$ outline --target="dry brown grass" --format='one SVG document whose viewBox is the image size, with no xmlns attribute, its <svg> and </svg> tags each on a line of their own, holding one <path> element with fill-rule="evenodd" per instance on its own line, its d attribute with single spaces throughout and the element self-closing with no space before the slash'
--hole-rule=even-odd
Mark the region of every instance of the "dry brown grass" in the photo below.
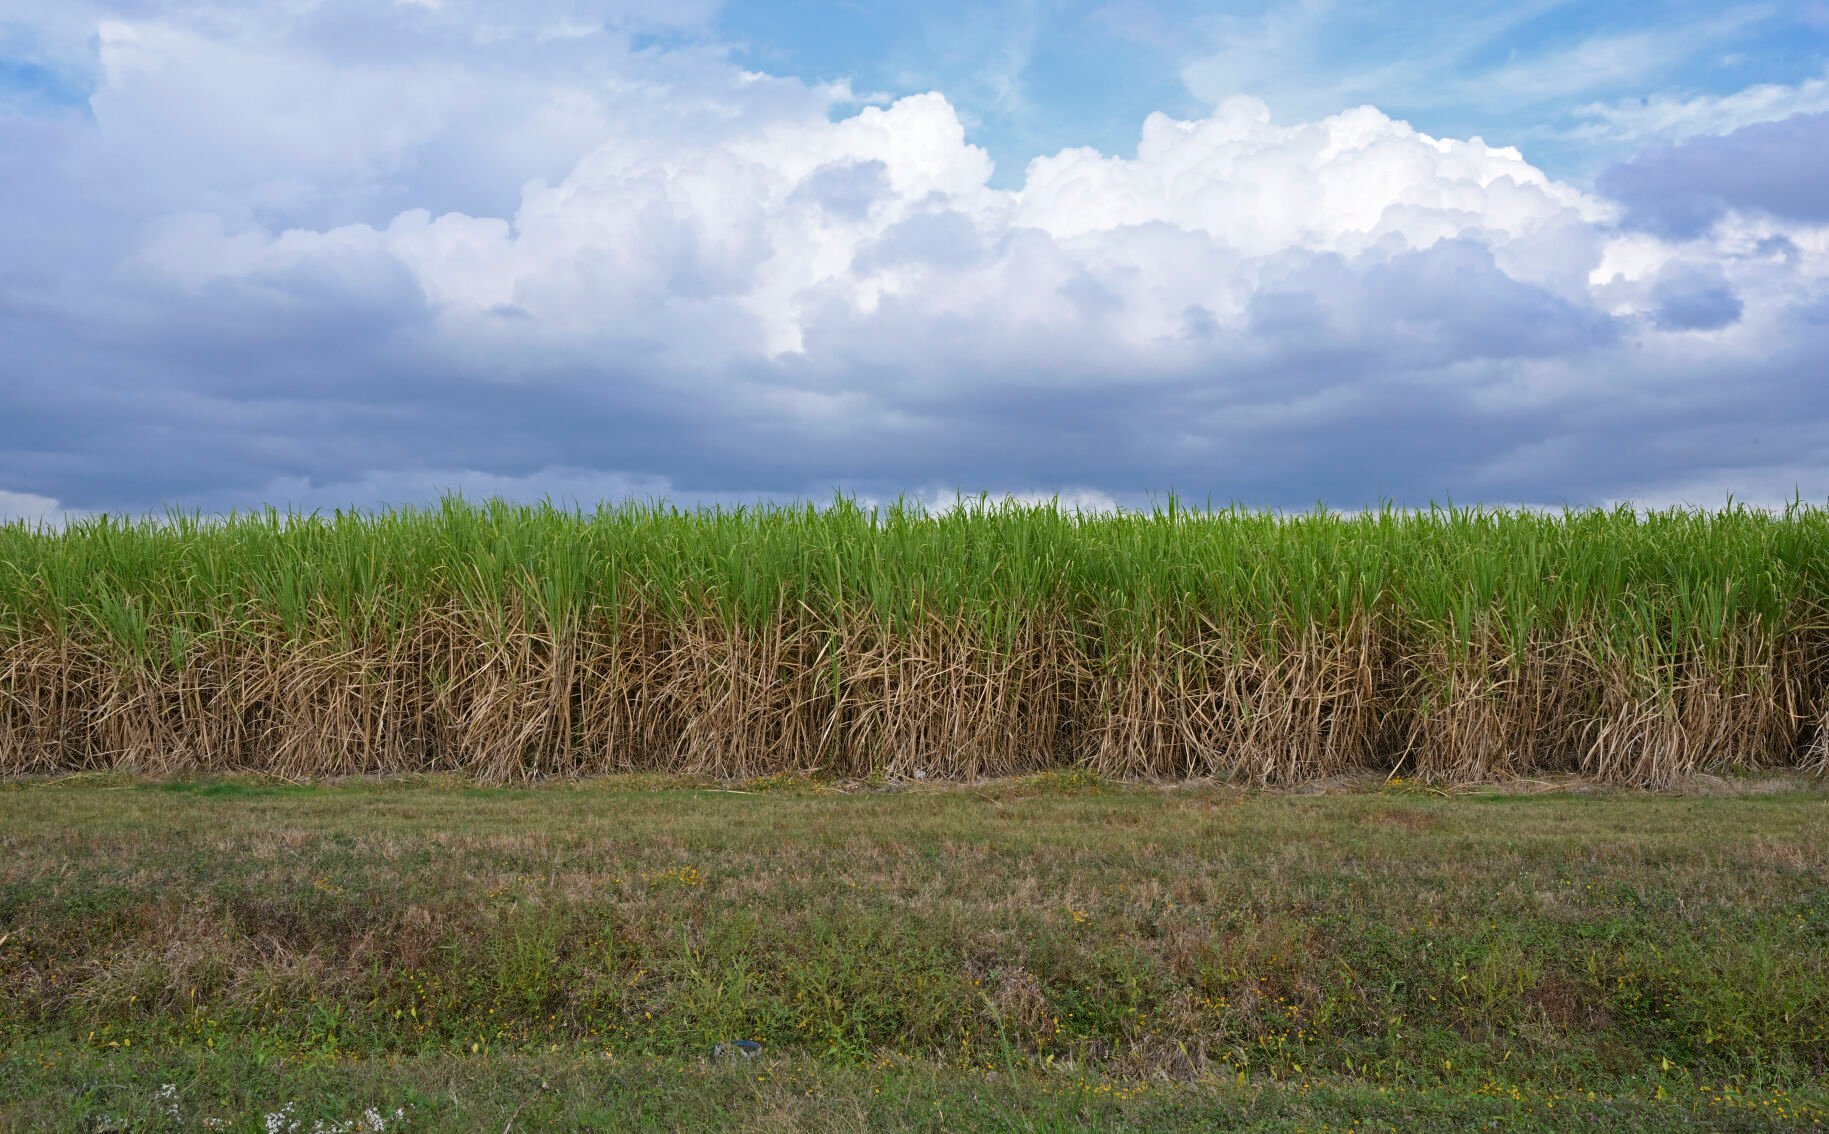
<svg viewBox="0 0 1829 1134">
<path fill-rule="evenodd" d="M 1063 625 L 1033 629 L 993 649 L 937 618 L 899 636 L 867 622 L 836 626 L 783 620 L 760 632 L 708 619 L 683 624 L 633 605 L 610 627 L 581 627 L 559 641 L 517 618 L 483 636 L 450 611 L 397 638 L 347 644 L 335 627 L 297 644 L 247 637 L 197 644 L 179 668 L 132 664 L 104 645 L 45 635 L 23 637 L 0 652 L 0 776 L 110 770 L 142 773 L 265 772 L 292 779 L 450 771 L 490 783 L 637 771 L 743 778 L 791 771 L 860 778 L 969 780 L 1072 767 L 1124 779 L 1210 778 L 1274 786 L 1388 772 L 1446 785 L 1576 773 L 1591 780 L 1665 787 L 1708 773 L 1793 767 L 1820 774 L 1827 768 L 1820 711 L 1795 650 L 1745 633 L 1725 655 L 1692 659 L 1679 674 L 1649 675 L 1596 665 L 1578 643 L 1546 641 L 1518 659 L 1491 642 L 1478 650 L 1406 649 L 1367 618 L 1341 631 L 1310 630 L 1274 649 L 1219 632 L 1133 644 L 1118 663 L 1085 655 Z"/>
</svg>

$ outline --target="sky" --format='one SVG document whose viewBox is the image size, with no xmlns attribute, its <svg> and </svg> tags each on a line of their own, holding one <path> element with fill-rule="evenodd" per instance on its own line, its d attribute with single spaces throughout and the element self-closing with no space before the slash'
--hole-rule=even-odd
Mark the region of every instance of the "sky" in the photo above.
<svg viewBox="0 0 1829 1134">
<path fill-rule="evenodd" d="M 0 519 L 48 521 L 98 512 L 368 507 L 429 502 L 448 492 L 584 504 L 635 497 L 689 503 L 1006 494 L 1096 508 L 1181 498 L 1286 509 L 1442 502 L 1519 506 L 1829 502 L 1829 0 L 1756 3 L 1346 0 L 854 3 L 610 0 L 0 0 Z"/>
</svg>

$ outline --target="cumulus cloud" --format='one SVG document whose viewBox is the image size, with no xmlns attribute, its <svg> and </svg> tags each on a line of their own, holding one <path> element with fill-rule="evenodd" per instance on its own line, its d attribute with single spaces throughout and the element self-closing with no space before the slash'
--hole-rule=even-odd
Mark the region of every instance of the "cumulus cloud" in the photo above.
<svg viewBox="0 0 1829 1134">
<path fill-rule="evenodd" d="M 1524 335 L 1546 335 L 1542 316 L 1560 316 L 1579 340 L 1594 322 L 1558 298 L 1581 294 L 1598 257 L 1605 206 L 1531 168 L 1515 150 L 1430 138 L 1365 107 L 1316 123 L 1276 126 L 1258 101 L 1233 99 L 1199 122 L 1151 116 L 1134 160 L 1078 149 L 1034 161 L 1019 191 L 989 189 L 990 166 L 943 97 L 927 93 L 836 121 L 797 119 L 712 145 L 613 141 L 596 148 L 558 185 L 531 184 L 511 219 L 409 210 L 384 225 L 256 235 L 195 229 L 146 245 L 141 258 L 179 278 L 235 278 L 372 255 L 407 267 L 437 316 L 478 328 L 477 317 L 512 310 L 539 327 L 580 333 L 675 328 L 666 342 L 706 353 L 766 360 L 801 351 L 809 327 L 874 318 L 886 304 L 922 320 L 971 319 L 990 310 L 1022 320 L 1095 322 L 1109 349 L 1150 351 L 1179 336 L 1190 309 L 1200 308 L 1215 327 L 1243 324 L 1257 292 L 1294 274 L 1338 272 L 1329 299 L 1366 334 L 1383 334 L 1385 318 L 1462 333 L 1460 350 L 1533 352 L 1489 322 L 1526 310 Z M 512 338 L 527 326 L 511 320 L 485 324 Z M 683 340 L 688 326 L 716 333 Z"/>
<path fill-rule="evenodd" d="M 1703 229 L 1648 223 L 1664 206 L 1655 153 L 1594 193 L 1546 176 L 1515 149 L 1427 135 L 1370 107 L 1285 123 L 1254 99 L 1230 98 L 1198 118 L 1148 117 L 1133 157 L 1073 148 L 1034 160 L 1015 188 L 994 188 L 992 164 L 941 92 L 860 108 L 844 90 L 740 71 L 690 34 L 670 48 L 637 47 L 629 30 L 660 8 L 532 5 L 484 37 L 479 11 L 446 5 L 313 4 L 270 21 L 110 13 L 90 119 L 37 115 L 0 121 L 18 175 L 0 187 L 0 226 L 17 256 L 0 274 L 8 413 L 0 416 L 0 483 L 29 484 L 80 507 L 386 504 L 460 492 L 578 500 L 658 495 L 701 502 L 831 493 L 1065 497 L 1094 510 L 1164 492 L 1289 506 L 1468 497 L 1550 503 L 1693 489 L 1703 461 L 1724 483 L 1813 467 L 1829 401 L 1808 378 L 1829 337 L 1829 234 L 1784 190 L 1714 194 Z M 365 34 L 380 25 L 412 49 L 380 53 Z M 317 114 L 311 92 L 341 82 Z"/>
<path fill-rule="evenodd" d="M 94 129 L 68 131 L 58 158 L 65 174 L 92 204 L 139 218 L 201 209 L 236 223 L 325 226 L 390 217 L 404 208 L 510 210 L 528 179 L 561 177 L 608 135 L 666 137 L 742 132 L 780 112 L 819 113 L 849 92 L 745 73 L 725 63 L 721 49 L 689 37 L 669 52 L 641 48 L 638 35 L 687 34 L 707 18 L 716 4 L 609 0 L 547 0 L 511 5 L 465 0 L 430 6 L 348 0 L 250 4 L 213 0 L 69 0 L 21 18 L 45 67 L 90 74 L 83 110 Z"/>
</svg>

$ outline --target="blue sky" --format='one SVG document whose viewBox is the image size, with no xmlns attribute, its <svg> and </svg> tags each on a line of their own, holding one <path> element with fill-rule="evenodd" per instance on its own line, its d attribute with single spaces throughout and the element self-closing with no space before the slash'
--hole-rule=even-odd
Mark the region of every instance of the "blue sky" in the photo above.
<svg viewBox="0 0 1829 1134">
<path fill-rule="evenodd" d="M 634 494 L 690 501 L 992 492 L 1133 505 L 1165 492 L 1275 507 L 1453 500 L 1511 504 L 1829 499 L 1829 3 L 1180 3 L 721 3 L 697 0 L 0 0 L 0 439 L 0 518 L 158 509 L 411 504 L 449 492 L 589 500 Z"/>
<path fill-rule="evenodd" d="M 1760 84 L 1793 85 L 1824 76 L 1829 40 L 1829 5 L 1645 0 L 1501 2 L 1191 3 L 1175 0 L 1007 4 L 946 0 L 922 5 L 799 2 L 731 5 L 718 18 L 721 31 L 741 46 L 737 57 L 757 68 L 814 78 L 849 78 L 859 92 L 946 91 L 998 161 L 1001 181 L 1016 182 L 1030 157 L 1081 144 L 1118 154 L 1134 148 L 1138 123 L 1153 110 L 1193 117 L 1227 94 L 1259 95 L 1281 116 L 1313 118 L 1367 102 L 1429 133 L 1527 147 L 1538 164 L 1558 175 L 1584 177 L 1636 139 L 1598 132 L 1605 119 L 1587 108 L 1654 98 L 1727 96 Z"/>
</svg>

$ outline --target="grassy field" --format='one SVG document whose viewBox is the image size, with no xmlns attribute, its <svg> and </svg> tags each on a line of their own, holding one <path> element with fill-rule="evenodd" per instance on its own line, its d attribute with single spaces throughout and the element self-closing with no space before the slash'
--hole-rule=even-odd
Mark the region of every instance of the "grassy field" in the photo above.
<svg viewBox="0 0 1829 1134">
<path fill-rule="evenodd" d="M 1829 799 L 1817 780 L 1746 781 L 1732 794 L 1434 792 L 1397 782 L 1305 795 L 1208 786 L 1118 787 L 1080 771 L 940 789 L 868 790 L 779 777 L 733 789 L 669 780 L 608 780 L 530 789 L 473 787 L 458 778 L 299 786 L 244 779 L 150 782 L 103 776 L 0 788 L 0 1130 L 365 1130 L 477 1130 L 1280 1130 L 1819 1130 L 1829 1120 Z M 713 1055 L 739 1038 L 763 1045 L 755 1059 Z"/>
<path fill-rule="evenodd" d="M 1564 772 L 1641 785 L 1667 785 L 1702 771 L 1823 766 L 1829 758 L 1829 512 L 1432 512 L 1286 516 L 1166 508 L 1155 513 L 1080 518 L 1049 507 L 968 506 L 942 516 L 853 506 L 696 512 L 633 506 L 583 513 L 454 502 L 433 510 L 323 517 L 258 515 L 221 522 L 92 520 L 54 531 L 0 525 L 0 775 L 107 769 L 160 772 L 261 771 L 291 776 L 454 771 L 488 782 L 611 772 L 708 773 L 732 778 L 817 768 L 841 776 L 964 778 L 1074 767 L 1127 778 L 1217 777 L 1270 785 L 1372 770 L 1449 783 Z"/>
</svg>

